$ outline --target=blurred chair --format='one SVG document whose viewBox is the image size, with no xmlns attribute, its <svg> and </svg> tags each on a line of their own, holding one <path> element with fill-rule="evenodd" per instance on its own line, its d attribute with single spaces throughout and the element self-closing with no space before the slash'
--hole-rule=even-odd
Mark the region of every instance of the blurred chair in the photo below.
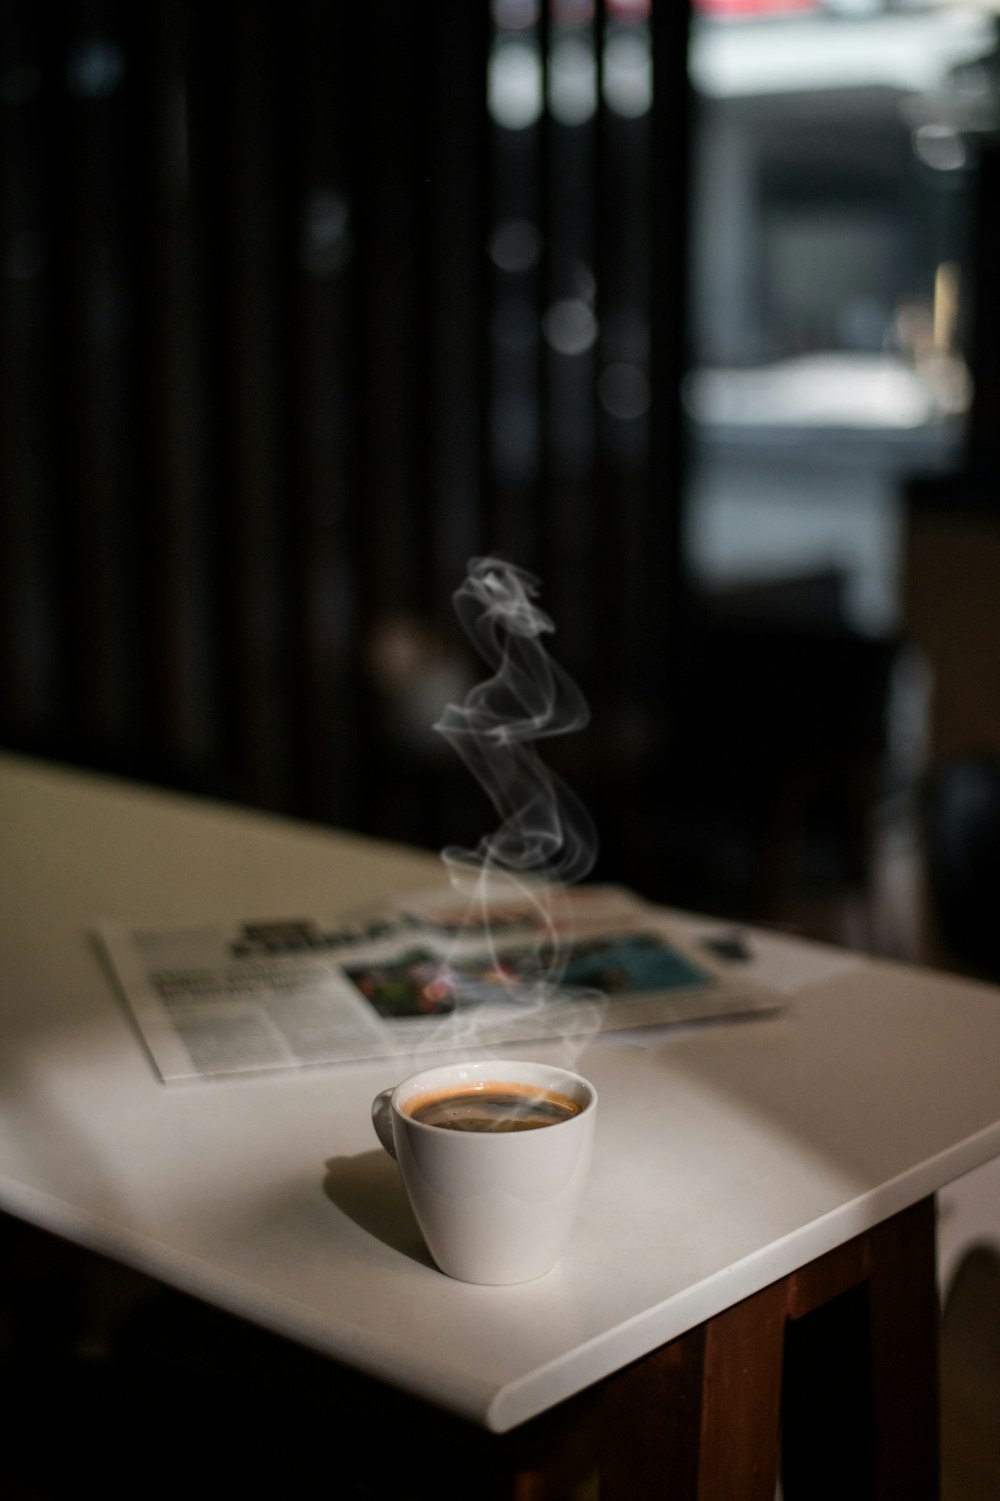
<svg viewBox="0 0 1000 1501">
<path fill-rule="evenodd" d="M 824 574 L 711 597 L 700 601 L 684 637 L 664 712 L 667 746 L 659 764 L 632 794 L 631 857 L 649 893 L 679 905 L 697 906 L 744 918 L 801 925 L 806 898 L 849 892 L 865 896 L 871 879 L 873 815 L 881 790 L 888 740 L 888 708 L 899 644 L 894 638 L 865 636 L 851 627 L 843 611 L 840 578 Z"/>
<path fill-rule="evenodd" d="M 968 972 L 1000 983 L 1000 754 L 990 753 L 950 757 L 930 771 L 923 791 L 920 821 L 930 915 L 946 956 Z"/>
</svg>

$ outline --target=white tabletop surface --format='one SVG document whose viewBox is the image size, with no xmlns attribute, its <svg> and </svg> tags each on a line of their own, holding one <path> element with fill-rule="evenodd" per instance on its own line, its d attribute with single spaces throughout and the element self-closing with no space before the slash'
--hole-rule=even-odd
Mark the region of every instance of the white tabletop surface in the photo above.
<svg viewBox="0 0 1000 1501">
<path fill-rule="evenodd" d="M 428 1261 L 392 1163 L 376 1144 L 368 1115 L 373 1094 L 409 1070 L 404 1059 L 165 1087 L 157 1076 L 90 934 L 98 916 L 152 924 L 339 912 L 440 879 L 434 856 L 7 757 L 0 765 L 0 1207 L 137 1267 L 498 1431 L 514 1426 L 1000 1153 L 1000 992 L 990 987 L 755 934 L 753 970 L 785 988 L 788 1008 L 774 1017 L 589 1045 L 576 1062 L 600 1091 L 595 1169 L 572 1244 L 550 1275 L 518 1288 L 473 1287 L 446 1279 Z M 517 1049 L 522 1056 L 567 1061 L 556 1043 Z"/>
</svg>

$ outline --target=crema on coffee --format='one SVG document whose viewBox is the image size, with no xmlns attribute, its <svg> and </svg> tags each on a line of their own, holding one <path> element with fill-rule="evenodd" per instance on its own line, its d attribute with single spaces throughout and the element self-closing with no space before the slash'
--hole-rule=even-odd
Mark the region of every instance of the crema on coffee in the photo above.
<svg viewBox="0 0 1000 1501">
<path fill-rule="evenodd" d="M 532 1130 L 562 1123 L 579 1114 L 582 1107 L 571 1098 L 558 1092 L 522 1084 L 489 1081 L 477 1086 L 451 1087 L 426 1093 L 404 1103 L 401 1109 L 417 1122 L 449 1130 L 466 1132 L 505 1133 Z"/>
</svg>

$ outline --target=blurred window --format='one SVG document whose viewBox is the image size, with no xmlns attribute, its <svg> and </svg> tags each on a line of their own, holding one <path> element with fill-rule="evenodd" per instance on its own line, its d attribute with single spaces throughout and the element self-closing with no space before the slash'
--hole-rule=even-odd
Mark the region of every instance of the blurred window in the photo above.
<svg viewBox="0 0 1000 1501">
<path fill-rule="evenodd" d="M 883 479 L 868 486 L 872 505 L 888 506 L 891 476 L 957 463 L 972 391 L 966 362 L 970 305 L 969 222 L 979 137 L 995 127 L 996 8 L 902 0 L 696 0 L 688 65 L 696 102 L 692 211 L 691 302 L 692 370 L 684 390 L 693 439 L 691 550 L 694 572 L 716 577 L 766 568 L 765 556 L 750 554 L 765 532 L 773 538 L 769 552 L 787 568 L 853 561 L 861 543 L 833 542 L 828 515 L 807 540 L 802 516 L 818 464 L 826 505 L 836 507 L 839 471 L 842 515 L 857 505 L 858 473 Z M 733 493 L 737 458 L 745 490 L 754 490 L 753 469 L 768 470 L 769 503 L 783 508 L 785 533 L 758 527 Z M 891 580 L 868 623 L 892 624 Z"/>
</svg>

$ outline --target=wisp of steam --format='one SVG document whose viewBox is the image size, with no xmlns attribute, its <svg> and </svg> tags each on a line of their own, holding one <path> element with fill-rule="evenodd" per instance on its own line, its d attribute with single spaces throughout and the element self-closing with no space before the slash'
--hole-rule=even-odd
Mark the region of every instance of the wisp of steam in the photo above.
<svg viewBox="0 0 1000 1501">
<path fill-rule="evenodd" d="M 557 989 L 565 967 L 565 946 L 570 934 L 566 886 L 585 877 L 595 862 L 597 839 L 593 822 L 579 799 L 543 762 L 537 742 L 579 729 L 590 720 L 582 692 L 547 652 L 543 639 L 554 631 L 553 623 L 535 602 L 540 586 L 535 576 L 499 558 L 487 557 L 470 560 L 465 580 L 453 596 L 457 616 L 470 639 L 493 673 L 470 690 L 462 703 L 448 705 L 434 728 L 450 743 L 486 792 L 500 819 L 499 826 L 471 849 L 448 847 L 441 853 L 453 888 L 467 901 L 472 919 L 496 954 L 491 914 L 511 906 L 532 908 L 540 937 L 520 953 L 508 987 L 510 998 L 523 1005 L 543 1002 Z M 455 977 L 457 1001 L 476 999 L 463 993 L 460 971 Z M 511 969 L 507 961 L 496 966 L 501 975 Z"/>
</svg>

